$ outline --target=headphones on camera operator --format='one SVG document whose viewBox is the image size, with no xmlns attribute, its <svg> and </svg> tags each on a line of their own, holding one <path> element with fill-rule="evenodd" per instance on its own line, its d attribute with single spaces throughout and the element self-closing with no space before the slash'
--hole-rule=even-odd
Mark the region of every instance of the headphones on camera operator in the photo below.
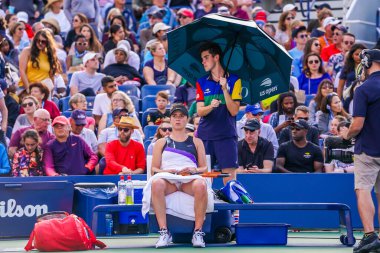
<svg viewBox="0 0 380 253">
<path fill-rule="evenodd" d="M 369 69 L 372 65 L 373 62 L 379 62 L 380 64 L 380 50 L 378 49 L 363 49 L 360 54 L 361 64 L 362 64 L 364 68 Z"/>
</svg>

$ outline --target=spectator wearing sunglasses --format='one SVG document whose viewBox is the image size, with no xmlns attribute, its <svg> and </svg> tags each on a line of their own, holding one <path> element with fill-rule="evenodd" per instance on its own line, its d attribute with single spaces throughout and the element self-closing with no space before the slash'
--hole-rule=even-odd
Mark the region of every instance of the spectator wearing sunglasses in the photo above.
<svg viewBox="0 0 380 253">
<path fill-rule="evenodd" d="M 131 139 L 131 136 L 135 129 L 140 128 L 135 124 L 133 119 L 127 116 L 123 116 L 118 123 L 115 123 L 118 131 L 118 139 L 110 142 L 106 146 L 105 155 L 106 163 L 106 167 L 103 174 L 140 174 L 144 173 L 146 165 L 145 153 L 144 148 L 142 144 Z"/>
<path fill-rule="evenodd" d="M 179 26 L 183 26 L 188 24 L 194 21 L 194 14 L 192 10 L 187 8 L 181 8 L 177 13 L 178 23 L 179 21 Z"/>
<path fill-rule="evenodd" d="M 321 57 L 323 61 L 323 62 L 327 63 L 330 57 L 335 54 L 340 53 L 342 52 L 342 48 L 343 34 L 347 32 L 347 28 L 340 24 L 336 24 L 338 25 L 332 25 L 331 29 L 332 33 L 332 41 L 333 43 L 323 48 L 321 52 Z"/>
<path fill-rule="evenodd" d="M 306 120 L 300 119 L 291 123 L 292 140 L 281 144 L 279 149 L 278 154 L 276 161 L 276 166 L 278 171 L 282 173 L 307 173 L 322 172 L 323 164 L 323 157 L 321 149 L 316 145 L 308 141 L 306 137 L 308 131 L 310 128 Z"/>
<path fill-rule="evenodd" d="M 147 151 L 147 155 L 152 155 L 153 153 L 153 148 L 156 141 L 162 138 L 164 138 L 170 135 L 172 131 L 172 126 L 170 123 L 170 122 L 169 118 L 163 120 L 157 129 L 157 130 L 153 138 L 151 143 L 148 147 Z"/>
<path fill-rule="evenodd" d="M 301 27 L 296 27 L 292 32 L 292 37 L 296 44 L 296 46 L 292 49 L 289 52 L 293 59 L 292 64 L 292 75 L 296 77 L 300 76 L 302 72 L 302 60 L 301 60 L 303 56 L 305 46 L 309 36 L 308 37 L 307 31 L 305 26 L 299 26 Z"/>
<path fill-rule="evenodd" d="M 290 11 L 286 11 L 282 13 L 279 19 L 278 28 L 276 32 L 275 39 L 277 42 L 284 46 L 288 43 L 291 38 L 291 34 L 292 32 L 291 27 L 291 23 L 294 21 L 295 17 Z"/>
<path fill-rule="evenodd" d="M 49 141 L 44 150 L 44 155 L 43 159 L 45 166 L 44 170 L 47 176 L 70 175 L 85 175 L 92 174 L 96 165 L 97 165 L 98 159 L 97 155 L 93 152 L 88 144 L 81 137 L 69 134 L 71 129 L 69 120 L 64 116 L 60 116 L 55 118 L 52 124 L 56 138 L 57 139 Z"/>
<path fill-rule="evenodd" d="M 335 54 L 330 57 L 326 67 L 327 71 L 330 75 L 331 76 L 334 83 L 336 83 L 337 74 L 341 71 L 343 67 L 346 54 L 350 51 L 351 47 L 355 44 L 355 35 L 350 33 L 345 33 L 344 35 L 343 33 L 343 38 L 341 46 L 342 51 L 339 53 Z M 338 75 L 338 79 L 339 81 L 339 77 Z"/>
<path fill-rule="evenodd" d="M 305 106 L 299 106 L 295 109 L 294 120 L 304 120 L 308 122 L 310 117 L 309 113 L 309 109 Z M 319 145 L 319 133 L 318 128 L 309 125 L 309 127 L 306 138 L 307 140 L 308 141 L 316 145 Z M 280 132 L 279 139 L 279 143 L 281 146 L 281 144 L 289 141 L 293 139 L 292 138 L 291 125 L 289 127 L 285 128 Z"/>
<path fill-rule="evenodd" d="M 74 51 L 67 56 L 66 62 L 68 73 L 71 73 L 82 70 L 83 66 L 83 59 L 84 55 L 89 51 L 87 51 L 88 43 L 84 35 L 80 34 L 75 37 L 74 46 Z"/>
<path fill-rule="evenodd" d="M 318 89 L 317 93 L 314 98 L 310 101 L 309 106 L 309 119 L 308 123 L 311 125 L 317 125 L 317 112 L 321 110 L 321 103 L 323 98 L 334 91 L 334 86 L 330 79 L 324 79 L 326 80 L 322 80 L 318 87 Z"/>
<path fill-rule="evenodd" d="M 22 99 L 21 107 L 24 109 L 24 114 L 20 114 L 17 118 L 15 122 L 14 126 L 12 130 L 12 134 L 13 134 L 18 130 L 25 127 L 31 126 L 33 122 L 34 113 L 38 108 L 38 102 L 36 98 L 32 96 L 27 96 Z"/>
</svg>

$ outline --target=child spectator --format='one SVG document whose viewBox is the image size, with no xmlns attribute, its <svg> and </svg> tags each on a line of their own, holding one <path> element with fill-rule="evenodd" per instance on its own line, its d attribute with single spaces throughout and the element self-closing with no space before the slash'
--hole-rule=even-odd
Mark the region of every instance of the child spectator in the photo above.
<svg viewBox="0 0 380 253">
<path fill-rule="evenodd" d="M 12 176 L 17 177 L 42 176 L 43 176 L 43 164 L 42 160 L 43 152 L 39 145 L 41 141 L 37 131 L 33 129 L 29 129 L 22 136 L 22 141 L 23 147 L 17 150 L 13 157 L 12 168 Z"/>
<path fill-rule="evenodd" d="M 169 103 L 169 98 L 168 94 L 164 91 L 161 91 L 157 93 L 155 102 L 157 107 L 157 110 L 148 114 L 147 119 L 148 125 L 160 125 L 163 119 L 168 118 L 170 117 L 168 108 L 167 110 L 166 108 Z"/>
</svg>

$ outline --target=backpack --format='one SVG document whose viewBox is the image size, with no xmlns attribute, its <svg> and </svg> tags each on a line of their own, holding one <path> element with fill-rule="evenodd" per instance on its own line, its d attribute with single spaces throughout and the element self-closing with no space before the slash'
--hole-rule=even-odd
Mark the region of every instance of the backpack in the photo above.
<svg viewBox="0 0 380 253">
<path fill-rule="evenodd" d="M 95 249 L 95 245 L 103 249 L 107 246 L 102 242 L 96 239 L 96 238 L 92 231 L 83 219 L 73 214 L 70 215 L 65 212 L 52 212 L 38 217 L 35 225 L 25 249 L 27 252 L 33 249 L 37 249 L 40 251 L 78 251 Z"/>
<path fill-rule="evenodd" d="M 253 199 L 252 198 L 248 192 L 240 182 L 236 180 L 230 180 L 226 185 L 219 190 L 218 190 L 216 194 L 220 199 L 232 204 L 244 204 L 253 203 Z"/>
</svg>

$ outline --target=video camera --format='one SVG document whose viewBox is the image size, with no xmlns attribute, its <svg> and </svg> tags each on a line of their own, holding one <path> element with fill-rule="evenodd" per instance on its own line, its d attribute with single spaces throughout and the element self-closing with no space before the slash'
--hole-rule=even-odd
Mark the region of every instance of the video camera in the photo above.
<svg viewBox="0 0 380 253">
<path fill-rule="evenodd" d="M 325 149 L 325 163 L 329 163 L 333 160 L 338 160 L 344 163 L 353 163 L 353 155 L 354 157 L 353 147 L 355 143 L 355 139 L 347 140 L 346 140 L 341 137 L 335 136 L 331 136 L 326 138 L 324 143 Z"/>
</svg>

